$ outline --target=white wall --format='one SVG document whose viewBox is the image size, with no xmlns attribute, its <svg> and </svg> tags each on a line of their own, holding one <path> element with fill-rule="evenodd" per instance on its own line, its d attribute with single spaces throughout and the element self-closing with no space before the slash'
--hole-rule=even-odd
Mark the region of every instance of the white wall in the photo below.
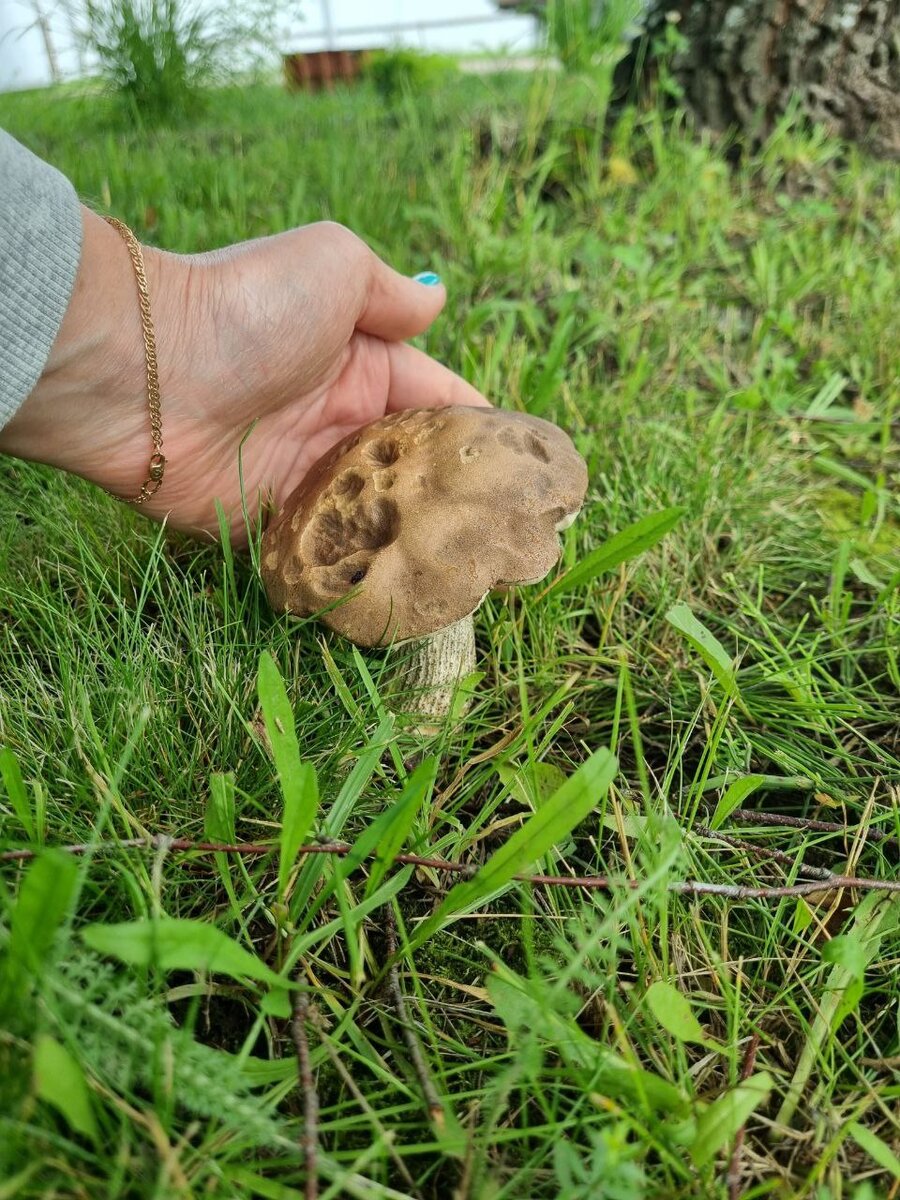
<svg viewBox="0 0 900 1200">
<path fill-rule="evenodd" d="M 316 50 L 331 45 L 345 48 L 405 45 L 425 50 L 469 53 L 530 50 L 535 44 L 535 22 L 530 18 L 500 12 L 491 0 L 302 0 L 300 10 L 304 20 L 286 19 L 282 24 L 282 49 L 287 50 Z M 0 0 L 0 91 L 42 86 L 53 82 L 43 37 L 36 23 L 37 11 L 45 13 L 62 78 L 77 78 L 82 71 L 61 0 Z M 425 22 L 448 19 L 459 20 L 474 17 L 474 21 L 440 29 L 426 27 Z M 399 33 L 387 27 L 401 23 L 415 26 Z M 378 27 L 376 31 L 358 35 L 351 31 L 359 27 Z M 285 10 L 296 10 L 296 3 L 285 0 Z M 333 35 L 330 39 L 324 33 L 330 28 Z"/>
<path fill-rule="evenodd" d="M 309 35 L 324 32 L 330 26 L 334 33 L 331 43 L 338 48 L 350 48 L 401 45 L 437 52 L 492 53 L 503 50 L 522 52 L 535 48 L 535 19 L 500 11 L 491 0 L 306 0 L 302 7 L 302 21 L 286 22 L 284 28 L 285 48 L 291 50 L 313 50 L 325 48 L 329 41 L 326 37 Z M 429 23 L 449 19 L 459 23 L 443 28 L 432 28 Z M 391 30 L 392 25 L 413 26 L 401 31 Z M 355 34 L 353 28 L 366 28 L 366 34 Z"/>
<path fill-rule="evenodd" d="M 80 72 L 79 56 L 75 49 L 68 22 L 57 0 L 0 0 L 0 90 L 10 90 L 47 85 L 52 79 L 44 39 L 36 22 L 37 14 L 41 11 L 46 18 L 51 41 L 55 49 L 58 65 L 64 78 L 75 78 Z"/>
</svg>

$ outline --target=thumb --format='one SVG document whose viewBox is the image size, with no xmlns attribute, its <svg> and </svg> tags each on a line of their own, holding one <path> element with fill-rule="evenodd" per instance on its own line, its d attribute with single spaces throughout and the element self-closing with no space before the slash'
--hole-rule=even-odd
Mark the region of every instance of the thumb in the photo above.
<svg viewBox="0 0 900 1200">
<path fill-rule="evenodd" d="M 402 341 L 425 331 L 441 310 L 446 300 L 446 291 L 437 275 L 429 271 L 413 278 L 401 275 L 372 253 L 369 277 L 364 299 L 364 308 L 355 326 L 359 330 L 387 341 Z"/>
</svg>

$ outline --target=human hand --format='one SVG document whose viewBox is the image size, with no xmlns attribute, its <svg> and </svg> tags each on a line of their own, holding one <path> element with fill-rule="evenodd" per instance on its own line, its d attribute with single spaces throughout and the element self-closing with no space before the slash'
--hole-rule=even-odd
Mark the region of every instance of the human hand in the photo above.
<svg viewBox="0 0 900 1200">
<path fill-rule="evenodd" d="M 216 498 L 222 503 L 235 545 L 246 541 L 238 466 L 239 446 L 252 425 L 241 452 L 245 495 L 252 522 L 261 503 L 283 501 L 321 454 L 346 435 L 393 410 L 453 404 L 488 404 L 472 386 L 404 340 L 426 330 L 447 298 L 443 286 L 426 286 L 396 273 L 346 228 L 321 222 L 205 255 L 181 256 L 143 248 L 159 356 L 163 449 L 167 461 L 163 485 L 140 510 L 177 528 L 217 535 Z M 0 450 L 62 467 L 85 477 L 123 498 L 134 497 L 146 476 L 151 451 L 143 341 L 133 269 L 120 234 L 86 209 L 81 264 L 70 304 L 43 376 L 19 412 L 0 433 Z"/>
</svg>

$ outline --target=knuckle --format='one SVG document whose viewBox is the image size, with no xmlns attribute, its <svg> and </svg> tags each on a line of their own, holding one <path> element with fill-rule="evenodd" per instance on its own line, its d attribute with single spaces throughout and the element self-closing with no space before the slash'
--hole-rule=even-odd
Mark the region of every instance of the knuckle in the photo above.
<svg viewBox="0 0 900 1200">
<path fill-rule="evenodd" d="M 364 243 L 347 227 L 335 221 L 326 220 L 318 223 L 316 227 L 322 236 L 326 238 L 334 244 L 335 248 L 351 253 L 364 247 Z"/>
</svg>

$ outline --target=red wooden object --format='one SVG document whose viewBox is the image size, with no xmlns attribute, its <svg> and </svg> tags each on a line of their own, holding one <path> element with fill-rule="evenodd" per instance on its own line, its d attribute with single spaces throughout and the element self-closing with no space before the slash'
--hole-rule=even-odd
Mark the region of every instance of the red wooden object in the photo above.
<svg viewBox="0 0 900 1200">
<path fill-rule="evenodd" d="M 325 50 L 309 52 L 300 52 L 283 55 L 285 76 L 289 86 L 296 89 L 313 91 L 331 88 L 335 82 L 351 81 L 359 77 L 370 52 L 366 50 Z"/>
</svg>

